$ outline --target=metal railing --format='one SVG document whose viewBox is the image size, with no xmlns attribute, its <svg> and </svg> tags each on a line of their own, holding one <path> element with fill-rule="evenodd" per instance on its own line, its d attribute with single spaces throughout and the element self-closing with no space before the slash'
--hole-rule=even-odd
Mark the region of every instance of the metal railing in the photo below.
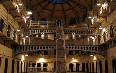
<svg viewBox="0 0 116 73">
<path fill-rule="evenodd" d="M 54 49 L 57 47 L 55 46 L 46 46 L 32 45 L 23 45 L 19 46 L 15 46 L 14 49 L 16 50 L 16 54 L 21 53 L 23 53 L 33 51 L 46 50 Z M 80 51 L 78 50 L 85 51 L 95 53 L 101 53 L 101 50 L 99 46 L 97 44 L 96 46 L 94 45 L 90 46 L 92 45 L 87 46 L 89 45 L 85 46 L 66 46 L 65 48 L 68 50 L 75 50 Z"/>
</svg>

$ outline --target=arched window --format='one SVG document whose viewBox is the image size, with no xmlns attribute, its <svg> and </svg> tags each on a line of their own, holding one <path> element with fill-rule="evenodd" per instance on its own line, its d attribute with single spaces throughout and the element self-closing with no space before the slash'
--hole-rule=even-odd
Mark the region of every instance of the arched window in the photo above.
<svg viewBox="0 0 116 73">
<path fill-rule="evenodd" d="M 71 18 L 69 21 L 69 25 L 77 24 L 76 23 L 76 19 L 75 18 Z"/>
</svg>

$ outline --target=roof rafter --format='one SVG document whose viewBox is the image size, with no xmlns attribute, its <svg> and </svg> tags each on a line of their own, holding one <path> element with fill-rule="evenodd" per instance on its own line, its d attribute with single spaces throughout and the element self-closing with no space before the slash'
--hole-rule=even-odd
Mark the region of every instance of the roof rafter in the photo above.
<svg viewBox="0 0 116 73">
<path fill-rule="evenodd" d="M 71 7 L 72 11 L 73 9 L 74 15 L 77 20 L 78 16 L 77 18 L 78 15 L 78 12 L 70 5 L 72 4 L 66 3 Z M 76 24 L 77 22 L 77 21 L 76 19 Z"/>
<path fill-rule="evenodd" d="M 45 8 L 41 11 L 44 12 L 45 9 L 46 11 L 46 7 L 50 4 L 49 0 L 48 3 L 42 8 Z"/>
<path fill-rule="evenodd" d="M 62 3 L 61 6 L 63 11 L 65 23 L 66 25 L 66 14 Z"/>
<path fill-rule="evenodd" d="M 37 8 L 39 6 L 41 6 L 41 4 L 49 0 L 43 0 L 40 2 L 38 2 L 32 6 L 31 5 L 31 10 L 33 10 Z"/>
<path fill-rule="evenodd" d="M 54 11 L 56 4 L 54 4 L 51 15 L 51 22 L 53 18 Z"/>
<path fill-rule="evenodd" d="M 83 9 L 82 5 L 81 7 L 79 3 L 77 3 L 73 0 L 70 1 L 72 2 L 79 7 L 82 12 L 88 7 L 84 7 Z"/>
</svg>

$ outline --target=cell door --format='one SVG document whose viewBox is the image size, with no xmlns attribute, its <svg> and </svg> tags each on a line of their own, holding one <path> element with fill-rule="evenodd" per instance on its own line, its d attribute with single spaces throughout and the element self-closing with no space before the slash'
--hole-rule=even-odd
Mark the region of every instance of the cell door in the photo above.
<svg viewBox="0 0 116 73">
<path fill-rule="evenodd" d="M 32 63 L 32 67 L 35 67 L 36 63 Z"/>
<path fill-rule="evenodd" d="M 105 73 L 108 73 L 108 63 L 106 59 L 105 62 Z"/>
<path fill-rule="evenodd" d="M 89 66 L 87 62 L 86 65 L 87 72 L 89 72 Z"/>
<path fill-rule="evenodd" d="M 32 63 L 32 72 L 35 72 L 36 71 L 35 68 L 36 63 Z"/>
<path fill-rule="evenodd" d="M 114 59 L 112 59 L 112 63 L 113 73 L 115 73 L 116 71 L 116 60 Z"/>
<path fill-rule="evenodd" d="M 47 72 L 47 68 L 48 64 L 46 63 L 44 63 L 43 66 L 43 71 L 46 72 Z"/>
<path fill-rule="evenodd" d="M 82 72 L 85 72 L 85 63 L 82 63 Z"/>
<path fill-rule="evenodd" d="M 21 73 L 22 73 L 22 64 L 23 64 L 21 60 Z"/>
<path fill-rule="evenodd" d="M 73 72 L 73 66 L 74 66 L 71 62 L 69 65 L 69 71 L 72 72 Z"/>
<path fill-rule="evenodd" d="M 5 66 L 4 73 L 7 73 L 8 67 L 8 60 L 9 59 L 5 58 Z"/>
<path fill-rule="evenodd" d="M 77 63 L 76 64 L 76 72 L 79 72 L 79 65 L 81 64 Z"/>
<path fill-rule="evenodd" d="M 99 65 L 100 73 L 102 73 L 102 63 L 103 62 L 99 61 Z"/>
<path fill-rule="evenodd" d="M 94 73 L 94 62 L 92 62 L 92 73 Z"/>
<path fill-rule="evenodd" d="M 30 63 L 26 63 L 26 73 L 28 72 L 28 64 Z"/>
<path fill-rule="evenodd" d="M 90 73 L 92 72 L 91 69 L 91 62 L 90 65 Z"/>
<path fill-rule="evenodd" d="M 39 63 L 37 63 L 37 72 L 40 72 L 41 70 L 41 64 Z"/>
<path fill-rule="evenodd" d="M 19 73 L 19 61 L 17 61 L 17 73 Z"/>
<path fill-rule="evenodd" d="M 14 73 L 14 60 L 12 60 L 12 73 Z"/>
</svg>

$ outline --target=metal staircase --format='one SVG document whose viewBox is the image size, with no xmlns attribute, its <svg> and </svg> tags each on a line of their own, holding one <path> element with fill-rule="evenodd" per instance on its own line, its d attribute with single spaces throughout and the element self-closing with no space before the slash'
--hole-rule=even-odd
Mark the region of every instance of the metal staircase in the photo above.
<svg viewBox="0 0 116 73">
<path fill-rule="evenodd" d="M 66 73 L 66 54 L 65 41 L 64 36 L 63 27 L 60 28 L 59 26 L 56 31 L 56 37 L 57 35 L 56 44 L 56 73 Z"/>
</svg>

